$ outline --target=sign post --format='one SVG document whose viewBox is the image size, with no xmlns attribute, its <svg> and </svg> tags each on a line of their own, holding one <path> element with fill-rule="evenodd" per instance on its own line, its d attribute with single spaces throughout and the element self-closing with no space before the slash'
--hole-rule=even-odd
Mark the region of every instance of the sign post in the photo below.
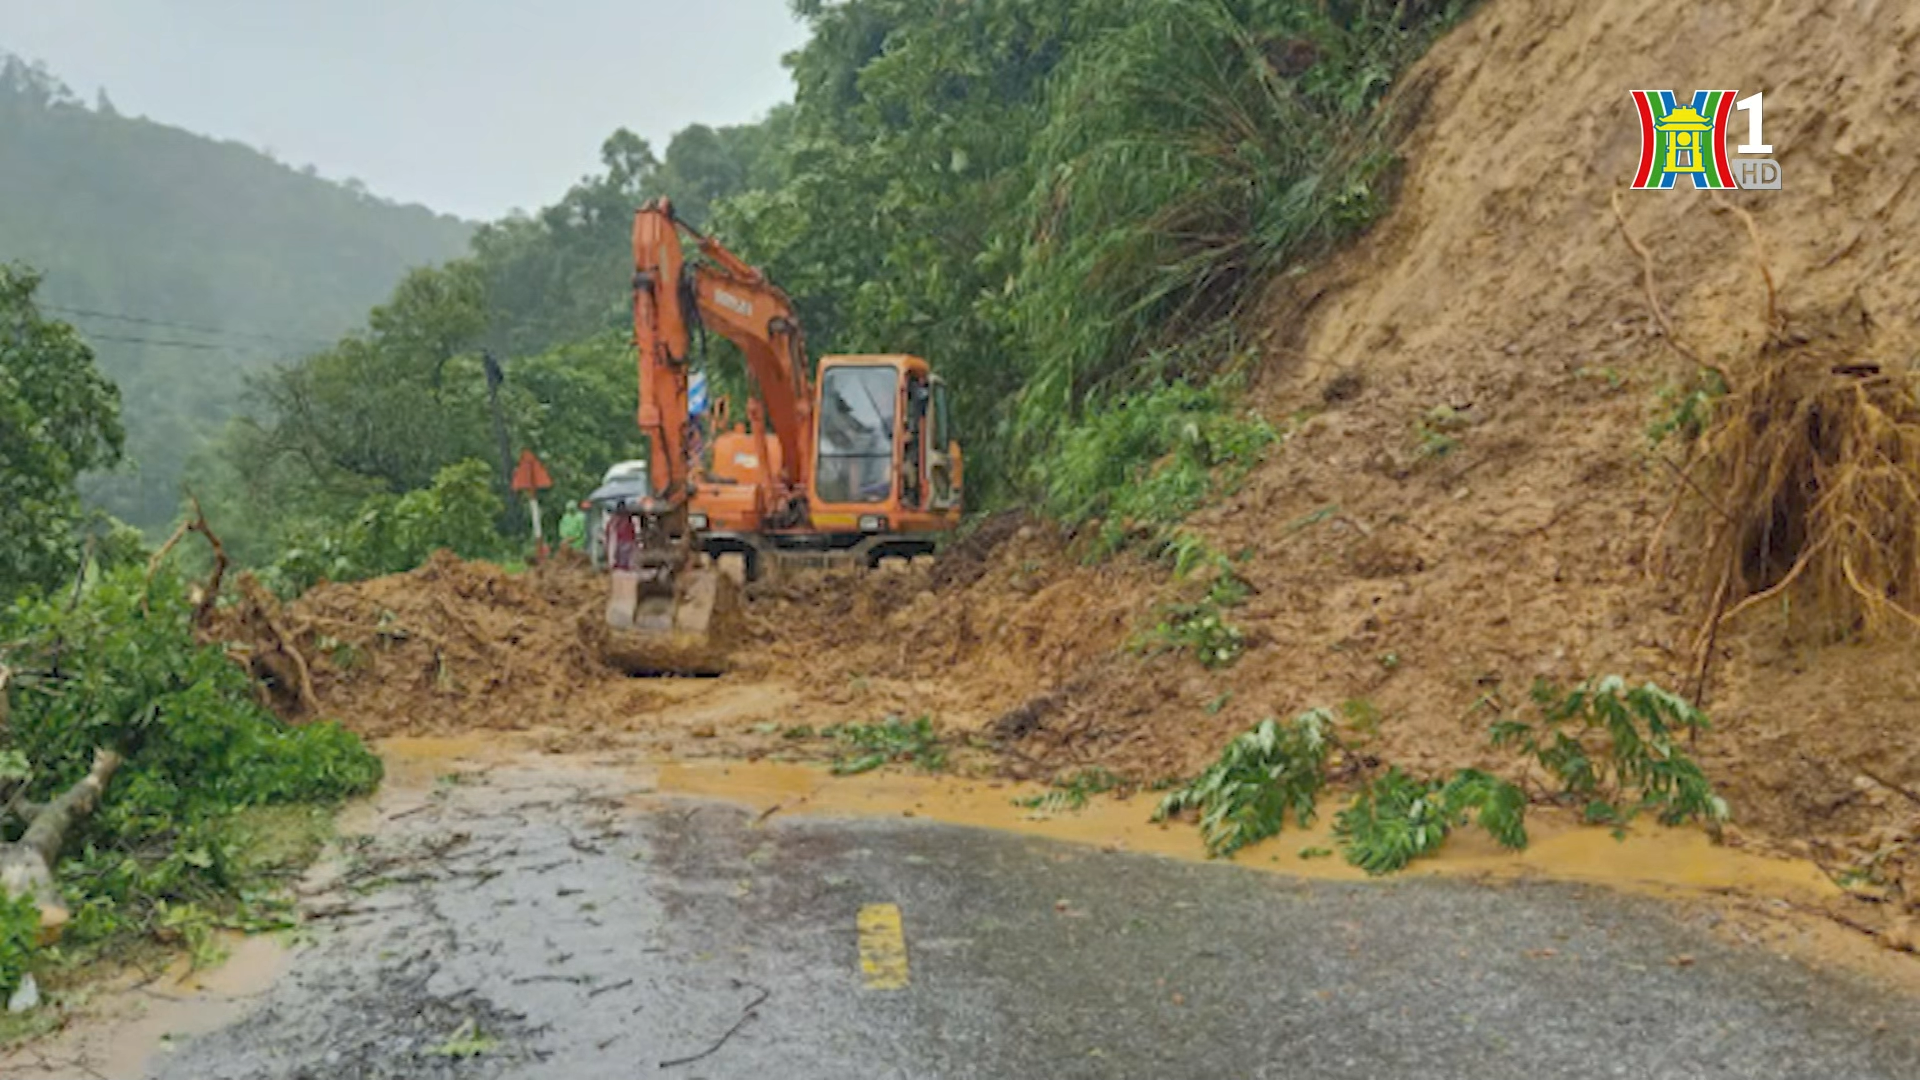
<svg viewBox="0 0 1920 1080">
<path fill-rule="evenodd" d="M 538 492 L 553 487 L 550 474 L 530 449 L 524 449 L 512 477 L 511 486 L 514 491 L 525 496 L 529 503 L 537 556 L 543 560 L 548 553 L 544 538 Z"/>
</svg>

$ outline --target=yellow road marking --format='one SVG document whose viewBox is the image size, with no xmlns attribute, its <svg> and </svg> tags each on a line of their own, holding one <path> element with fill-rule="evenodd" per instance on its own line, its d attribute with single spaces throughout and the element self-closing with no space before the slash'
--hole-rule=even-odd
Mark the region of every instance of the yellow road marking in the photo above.
<svg viewBox="0 0 1920 1080">
<path fill-rule="evenodd" d="M 857 920 L 860 962 L 865 984 L 869 989 L 884 990 L 904 989 L 909 983 L 908 959 L 904 939 L 901 911 L 897 904 L 866 904 L 859 912 Z"/>
</svg>

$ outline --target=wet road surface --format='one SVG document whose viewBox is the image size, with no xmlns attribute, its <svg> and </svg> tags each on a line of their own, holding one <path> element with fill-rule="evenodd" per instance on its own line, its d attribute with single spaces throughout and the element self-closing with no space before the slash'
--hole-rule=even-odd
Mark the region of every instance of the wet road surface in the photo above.
<svg viewBox="0 0 1920 1080">
<path fill-rule="evenodd" d="M 1553 884 L 1489 887 L 1432 878 L 1374 885 L 1312 882 L 914 821 L 789 819 L 711 802 L 648 803 L 624 774 L 502 767 L 446 784 L 351 848 L 334 890 L 317 900 L 316 937 L 247 1017 L 160 1056 L 149 1075 L 176 1080 L 271 1077 L 833 1078 L 1617 1077 L 1920 1077 L 1920 1003 L 1844 974 L 1816 972 L 1758 949 L 1730 947 L 1655 901 Z"/>
</svg>

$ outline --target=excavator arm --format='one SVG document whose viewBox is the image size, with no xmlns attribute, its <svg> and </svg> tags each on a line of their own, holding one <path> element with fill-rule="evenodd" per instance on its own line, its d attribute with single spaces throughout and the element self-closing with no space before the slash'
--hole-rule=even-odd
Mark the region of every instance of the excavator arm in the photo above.
<svg viewBox="0 0 1920 1080">
<path fill-rule="evenodd" d="M 755 390 L 748 402 L 749 417 L 757 426 L 769 419 L 781 450 L 777 475 L 769 463 L 762 487 L 770 504 L 763 509 L 777 517 L 804 518 L 804 477 L 809 475 L 812 393 L 803 336 L 789 298 L 760 272 L 715 241 L 675 218 L 670 201 L 660 198 L 637 211 L 633 231 L 635 269 L 633 313 L 640 389 L 639 426 L 649 438 L 655 492 L 672 509 L 684 507 L 697 467 L 690 451 L 688 405 L 691 337 L 699 327 L 708 327 L 740 348 Z M 682 238 L 693 240 L 695 258 L 690 260 Z"/>
<path fill-rule="evenodd" d="M 715 241 L 676 219 L 670 201 L 661 198 L 638 210 L 634 221 L 633 313 L 639 387 L 638 425 L 649 440 L 652 496 L 615 509 L 615 524 L 630 540 L 616 544 L 602 658 L 632 673 L 700 673 L 721 670 L 738 604 L 737 585 L 697 560 L 687 511 L 700 467 L 693 453 L 689 412 L 692 337 L 708 327 L 741 348 L 753 386 L 747 413 L 759 439 L 770 419 L 782 450 L 778 472 L 762 453 L 756 507 L 769 520 L 796 525 L 808 520 L 804 478 L 810 475 L 811 389 L 802 334 L 789 299 L 762 274 Z"/>
</svg>

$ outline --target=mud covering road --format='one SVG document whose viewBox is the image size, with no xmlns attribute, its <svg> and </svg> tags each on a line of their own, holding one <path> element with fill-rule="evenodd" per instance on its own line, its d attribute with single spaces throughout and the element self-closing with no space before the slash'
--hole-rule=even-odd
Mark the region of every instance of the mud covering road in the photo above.
<svg viewBox="0 0 1920 1080">
<path fill-rule="evenodd" d="M 725 803 L 652 799 L 629 772 L 546 767 L 536 762 L 448 777 L 405 807 L 388 806 L 371 838 L 351 845 L 328 892 L 313 900 L 318 936 L 248 1016 L 158 1057 L 150 1075 L 181 1080 L 282 1077 L 1128 1077 L 1323 1076 L 1913 1077 L 1920 1074 L 1920 1003 L 1851 975 L 1816 972 L 1760 949 L 1732 947 L 1658 903 L 1580 887 L 1421 880 L 1384 885 L 1313 882 L 916 821 L 768 817 Z M 863 910 L 898 909 L 906 958 L 895 966 L 883 931 L 862 937 Z"/>
</svg>

